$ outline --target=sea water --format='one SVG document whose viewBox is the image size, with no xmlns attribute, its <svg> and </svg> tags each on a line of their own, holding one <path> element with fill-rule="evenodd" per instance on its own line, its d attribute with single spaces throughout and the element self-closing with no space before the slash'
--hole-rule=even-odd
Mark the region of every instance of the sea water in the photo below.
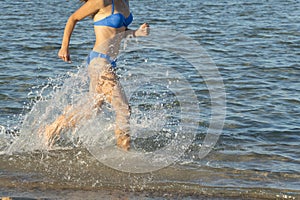
<svg viewBox="0 0 300 200">
<path fill-rule="evenodd" d="M 109 104 L 105 104 L 97 115 L 76 130 L 64 133 L 60 141 L 50 150 L 35 132 L 40 125 L 50 123 L 60 114 L 65 106 L 75 101 L 84 104 L 88 91 L 88 79 L 85 66 L 85 58 L 92 47 L 94 38 L 91 19 L 79 22 L 73 34 L 70 47 L 72 64 L 62 63 L 56 55 L 60 45 L 64 25 L 68 16 L 80 5 L 76 2 L 46 1 L 41 2 L 35 1 L 12 2 L 4 0 L 1 4 L 1 36 L 0 107 L 1 141 L 0 172 L 1 196 L 45 197 L 54 198 L 71 198 L 83 196 L 92 198 L 100 195 L 134 198 L 204 198 L 238 198 L 299 199 L 300 182 L 299 111 L 300 34 L 299 1 L 253 1 L 249 2 L 233 1 L 164 1 L 160 3 L 149 1 L 138 2 L 130 1 L 135 20 L 131 28 L 136 28 L 145 21 L 149 23 L 154 33 L 149 38 L 128 42 L 127 47 L 120 54 L 117 73 L 123 86 L 128 93 L 131 106 L 132 151 L 127 154 L 114 147 L 114 112 Z M 218 88 L 220 79 L 205 79 L 205 73 L 217 68 L 226 92 L 226 117 L 221 134 L 211 127 L 214 105 L 224 105 L 212 100 L 213 89 Z M 202 155 L 208 130 L 216 131 L 217 142 L 206 156 Z M 193 40 L 204 49 L 211 60 L 210 65 L 206 65 L 199 71 L 194 61 L 203 60 L 203 52 L 194 49 Z M 163 43 L 163 36 L 175 34 L 184 36 L 180 43 L 173 40 L 174 47 L 170 48 Z M 186 51 L 181 54 L 176 53 L 181 48 Z M 151 40 L 161 41 L 161 46 Z M 124 194 L 115 191 L 129 191 Z M 33 190 L 30 194 L 23 191 Z M 139 163 L 133 162 L 140 158 Z"/>
</svg>

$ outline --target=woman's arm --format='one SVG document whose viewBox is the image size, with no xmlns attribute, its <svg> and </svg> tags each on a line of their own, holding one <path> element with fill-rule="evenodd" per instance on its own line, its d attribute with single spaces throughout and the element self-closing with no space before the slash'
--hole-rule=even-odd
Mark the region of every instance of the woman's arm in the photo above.
<svg viewBox="0 0 300 200">
<path fill-rule="evenodd" d="M 99 11 L 99 9 L 103 8 L 104 6 L 104 1 L 106 0 L 90 0 L 85 3 L 76 11 L 70 16 L 65 26 L 64 33 L 62 41 L 61 48 L 58 53 L 58 57 L 67 62 L 71 62 L 69 51 L 69 45 L 72 33 L 74 29 L 77 22 L 85 18 L 86 17 L 91 15 Z"/>
<path fill-rule="evenodd" d="M 134 30 L 128 29 L 126 29 L 125 33 L 125 37 L 137 37 L 148 36 L 150 32 L 150 27 L 148 23 L 146 23 L 142 24 L 139 28 L 139 29 Z"/>
</svg>

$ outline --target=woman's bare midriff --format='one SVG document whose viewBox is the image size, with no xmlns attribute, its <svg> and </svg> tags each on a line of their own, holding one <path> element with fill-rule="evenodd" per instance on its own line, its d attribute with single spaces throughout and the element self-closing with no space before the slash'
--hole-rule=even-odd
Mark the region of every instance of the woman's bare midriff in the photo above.
<svg viewBox="0 0 300 200">
<path fill-rule="evenodd" d="M 119 52 L 121 42 L 124 37 L 125 33 L 125 27 L 117 28 L 119 29 L 108 27 L 96 26 L 94 27 L 96 39 L 93 50 L 97 52 L 99 52 L 108 55 L 113 58 L 117 57 L 117 56 Z"/>
</svg>

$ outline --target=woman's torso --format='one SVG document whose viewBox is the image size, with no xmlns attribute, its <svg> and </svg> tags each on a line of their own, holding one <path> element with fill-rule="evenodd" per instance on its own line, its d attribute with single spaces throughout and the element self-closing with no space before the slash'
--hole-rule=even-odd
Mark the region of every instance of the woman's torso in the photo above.
<svg viewBox="0 0 300 200">
<path fill-rule="evenodd" d="M 111 3 L 102 9 L 98 10 L 100 11 L 94 15 L 94 24 L 95 22 L 94 28 L 96 39 L 93 50 L 109 55 L 113 57 L 116 57 L 119 51 L 121 41 L 124 36 L 124 33 L 126 29 L 126 23 L 122 25 L 118 20 L 124 20 L 131 23 L 132 19 L 130 21 L 131 14 L 129 8 L 128 2 L 124 0 L 112 0 Z"/>
</svg>

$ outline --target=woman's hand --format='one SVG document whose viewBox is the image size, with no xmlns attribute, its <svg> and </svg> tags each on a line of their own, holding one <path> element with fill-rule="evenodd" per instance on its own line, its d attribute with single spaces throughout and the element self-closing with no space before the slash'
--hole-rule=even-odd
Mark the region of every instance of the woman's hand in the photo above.
<svg viewBox="0 0 300 200">
<path fill-rule="evenodd" d="M 148 36 L 150 32 L 150 27 L 148 23 L 145 23 L 141 25 L 140 28 L 135 31 L 134 34 L 135 37 Z"/>
<path fill-rule="evenodd" d="M 71 57 L 70 59 L 69 49 L 67 48 L 63 48 L 63 47 L 59 50 L 58 55 L 58 57 L 62 59 L 63 61 L 71 63 Z"/>
</svg>

